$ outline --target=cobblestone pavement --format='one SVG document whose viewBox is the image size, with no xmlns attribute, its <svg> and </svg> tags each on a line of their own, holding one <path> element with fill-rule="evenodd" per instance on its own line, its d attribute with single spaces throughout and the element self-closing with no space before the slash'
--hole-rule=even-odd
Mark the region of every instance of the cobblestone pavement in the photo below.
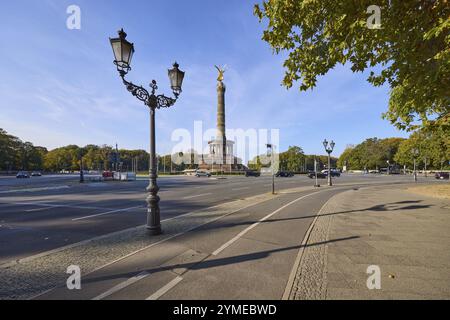
<svg viewBox="0 0 450 320">
<path fill-rule="evenodd" d="M 450 200 L 438 199 L 411 193 L 406 190 L 406 186 L 398 187 L 374 187 L 352 190 L 337 195 L 324 206 L 315 222 L 304 249 L 298 254 L 300 259 L 290 291 L 289 298 L 297 300 L 308 299 L 450 299 L 450 206 Z M 367 281 L 369 276 L 367 268 L 372 265 L 379 266 L 381 273 L 381 289 L 368 290 Z M 346 241 L 332 242 L 339 238 L 347 238 Z"/>
</svg>

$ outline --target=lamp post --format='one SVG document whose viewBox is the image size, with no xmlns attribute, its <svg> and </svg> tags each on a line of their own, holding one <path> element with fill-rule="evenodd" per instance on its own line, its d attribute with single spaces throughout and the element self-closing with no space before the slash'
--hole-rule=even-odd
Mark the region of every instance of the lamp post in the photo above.
<svg viewBox="0 0 450 320">
<path fill-rule="evenodd" d="M 419 149 L 417 148 L 413 148 L 411 151 L 411 152 L 413 156 L 413 170 L 414 182 L 417 182 L 417 178 L 416 165 L 416 158 L 418 157 L 419 153 Z"/>
<path fill-rule="evenodd" d="M 171 107 L 176 101 L 182 91 L 181 87 L 185 73 L 178 69 L 179 65 L 175 62 L 172 69 L 168 70 L 168 74 L 174 96 L 173 98 L 162 95 L 155 95 L 158 88 L 157 83 L 154 79 L 150 84 L 151 92 L 126 80 L 125 75 L 131 70 L 130 63 L 135 50 L 133 44 L 126 40 L 127 35 L 122 29 L 118 32 L 119 38 L 110 38 L 110 42 L 112 47 L 115 59 L 114 62 L 121 78 L 128 91 L 134 96 L 145 104 L 149 108 L 150 116 L 150 159 L 149 184 L 146 189 L 149 194 L 146 200 L 148 205 L 147 214 L 147 225 L 146 227 L 150 235 L 156 235 L 161 233 L 159 198 L 158 194 L 159 188 L 157 184 L 156 159 L 155 134 L 155 113 L 157 109 Z"/>
<path fill-rule="evenodd" d="M 314 156 L 314 169 L 315 179 L 315 183 L 314 187 L 320 187 L 320 184 L 318 183 L 317 170 L 317 163 L 316 156 Z"/>
<path fill-rule="evenodd" d="M 272 177 L 272 194 L 275 194 L 275 181 L 274 177 L 275 177 L 273 158 L 274 158 L 274 147 L 276 147 L 272 144 L 266 144 L 267 150 L 267 155 L 271 157 L 271 161 Z"/>
<path fill-rule="evenodd" d="M 424 160 L 424 177 L 427 178 L 427 158 L 425 155 Z"/>
<path fill-rule="evenodd" d="M 79 181 L 80 183 L 84 183 L 84 179 L 83 164 L 83 155 L 81 155 L 80 160 L 80 172 Z"/>
<path fill-rule="evenodd" d="M 211 174 L 215 173 L 214 172 L 214 166 L 215 152 L 215 148 L 213 145 L 212 150 L 212 157 L 211 170 Z"/>
<path fill-rule="evenodd" d="M 328 186 L 332 186 L 331 169 L 331 154 L 334 148 L 335 144 L 333 140 L 332 140 L 330 144 L 326 139 L 323 142 L 323 143 L 325 150 L 328 154 Z"/>
</svg>

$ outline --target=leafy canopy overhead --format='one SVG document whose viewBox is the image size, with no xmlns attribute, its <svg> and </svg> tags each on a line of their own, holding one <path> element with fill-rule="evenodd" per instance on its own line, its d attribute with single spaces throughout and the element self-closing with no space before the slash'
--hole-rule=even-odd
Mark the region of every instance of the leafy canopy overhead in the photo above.
<svg viewBox="0 0 450 320">
<path fill-rule="evenodd" d="M 370 68 L 370 75 L 367 80 L 376 87 L 388 83 L 391 89 L 388 111 L 382 116 L 401 129 L 414 130 L 421 125 L 425 127 L 450 127 L 449 87 L 450 81 L 450 6 L 447 0 L 340 0 L 266 0 L 260 5 L 255 5 L 254 13 L 261 20 L 268 20 L 267 28 L 264 32 L 263 39 L 270 44 L 276 53 L 286 51 L 290 54 L 284 64 L 286 71 L 283 83 L 288 88 L 292 87 L 293 82 L 300 81 L 300 90 L 312 89 L 316 84 L 317 77 L 325 74 L 337 64 L 350 64 L 353 72 L 361 72 Z M 371 29 L 367 27 L 367 20 L 373 13 L 367 13 L 368 6 L 376 4 L 381 8 L 381 29 Z"/>
</svg>

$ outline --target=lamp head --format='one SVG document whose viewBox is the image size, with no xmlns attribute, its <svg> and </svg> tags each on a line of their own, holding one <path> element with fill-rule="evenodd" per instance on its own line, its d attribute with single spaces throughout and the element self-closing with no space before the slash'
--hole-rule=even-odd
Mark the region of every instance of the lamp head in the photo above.
<svg viewBox="0 0 450 320">
<path fill-rule="evenodd" d="M 128 73 L 131 68 L 130 66 L 132 57 L 134 53 L 134 44 L 126 40 L 127 35 L 122 28 L 121 30 L 118 31 L 119 38 L 110 38 L 110 42 L 113 50 L 115 61 L 114 59 L 114 63 L 117 67 L 118 71 L 124 74 Z"/>
<path fill-rule="evenodd" d="M 182 90 L 182 83 L 184 78 L 185 72 L 184 72 L 179 69 L 179 65 L 176 61 L 173 65 L 173 68 L 168 70 L 168 74 L 171 85 L 171 87 L 175 96 L 178 97 Z"/>
</svg>

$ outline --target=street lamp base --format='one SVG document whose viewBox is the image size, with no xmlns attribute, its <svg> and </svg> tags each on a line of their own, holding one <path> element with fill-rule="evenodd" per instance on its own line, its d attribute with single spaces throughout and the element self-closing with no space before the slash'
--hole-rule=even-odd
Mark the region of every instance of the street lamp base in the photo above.
<svg viewBox="0 0 450 320">
<path fill-rule="evenodd" d="M 147 228 L 147 233 L 150 235 L 158 235 L 162 234 L 162 232 L 161 225 L 157 225 L 159 226 L 154 226 L 148 227 L 150 226 L 145 227 Z"/>
</svg>

